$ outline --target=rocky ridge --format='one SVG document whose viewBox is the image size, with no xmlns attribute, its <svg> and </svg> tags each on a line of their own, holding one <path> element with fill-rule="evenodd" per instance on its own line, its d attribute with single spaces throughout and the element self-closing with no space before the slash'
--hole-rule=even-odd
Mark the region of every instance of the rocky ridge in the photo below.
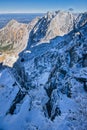
<svg viewBox="0 0 87 130">
<path fill-rule="evenodd" d="M 16 61 L 18 58 L 18 54 L 22 51 L 27 47 L 28 37 L 29 39 L 29 34 L 33 27 L 35 23 L 38 19 L 37 17 L 36 19 L 32 21 L 33 22 L 28 24 L 30 25 L 19 23 L 15 20 L 11 20 L 6 26 L 7 27 L 2 28 L 0 31 L 0 54 L 1 52 L 0 57 L 0 62 L 3 62 L 4 65 L 13 66 L 13 65 Z"/>
</svg>

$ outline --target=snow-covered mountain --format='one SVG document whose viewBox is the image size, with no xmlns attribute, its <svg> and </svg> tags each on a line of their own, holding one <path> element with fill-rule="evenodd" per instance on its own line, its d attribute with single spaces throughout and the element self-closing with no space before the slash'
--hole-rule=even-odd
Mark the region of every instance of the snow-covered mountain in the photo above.
<svg viewBox="0 0 87 130">
<path fill-rule="evenodd" d="M 22 42 L 26 47 L 21 49 L 22 52 L 18 51 L 20 53 L 18 60 L 14 64 L 12 68 L 6 66 L 0 65 L 0 129 L 7 130 L 87 130 L 87 13 L 79 14 L 73 14 L 69 12 L 61 11 L 57 11 L 52 13 L 48 12 L 44 17 L 35 19 L 25 27 L 27 31 L 28 37 L 27 36 L 28 42 L 25 39 L 25 45 L 23 39 Z M 16 44 L 20 51 L 20 45 Z"/>
</svg>

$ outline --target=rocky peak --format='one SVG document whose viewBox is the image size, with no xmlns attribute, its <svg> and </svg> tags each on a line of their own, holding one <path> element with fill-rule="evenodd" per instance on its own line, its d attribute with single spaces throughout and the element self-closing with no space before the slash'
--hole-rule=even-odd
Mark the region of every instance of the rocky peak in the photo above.
<svg viewBox="0 0 87 130">
<path fill-rule="evenodd" d="M 34 27 L 30 36 L 30 37 L 32 40 L 30 44 L 35 45 L 35 43 L 47 42 L 48 41 L 51 39 L 56 37 L 57 36 L 62 36 L 68 33 L 73 30 L 74 26 L 74 22 L 76 18 L 71 12 L 63 11 L 59 11 L 61 10 L 53 12 L 47 12 L 49 13 L 45 14 L 45 16 L 40 19 Z"/>
<path fill-rule="evenodd" d="M 76 30 L 82 27 L 87 23 L 87 13 L 76 14 L 68 11 L 64 11 L 58 10 L 59 11 L 51 12 L 47 12 L 47 14 L 38 20 L 36 24 L 32 30 L 30 37 L 31 40 L 29 42 L 29 47 L 31 47 L 32 45 L 32 47 L 42 43 L 47 43 L 47 42 L 49 43 L 51 39 L 56 38 L 54 37 L 60 36 L 60 37 L 65 35 L 71 32 L 72 31 L 78 31 Z"/>
<path fill-rule="evenodd" d="M 18 54 L 23 50 L 26 48 L 28 39 L 28 31 L 27 26 L 28 25 L 19 23 L 15 20 L 11 20 L 6 26 L 7 27 L 2 28 L 0 31 L 0 51 L 2 54 L 0 57 L 0 62 L 3 62 L 8 65 L 12 64 L 11 65 L 17 60 L 17 58 Z M 10 60 L 10 63 L 9 62 Z"/>
<path fill-rule="evenodd" d="M 10 20 L 12 21 L 8 21 L 10 22 L 6 25 L 9 26 L 10 26 L 16 23 L 19 23 L 14 19 Z"/>
</svg>

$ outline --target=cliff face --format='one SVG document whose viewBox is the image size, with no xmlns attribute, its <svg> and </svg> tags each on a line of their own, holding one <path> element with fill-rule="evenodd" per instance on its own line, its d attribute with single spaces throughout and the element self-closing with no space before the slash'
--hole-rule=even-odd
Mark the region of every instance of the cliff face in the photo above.
<svg viewBox="0 0 87 130">
<path fill-rule="evenodd" d="M 43 17 L 39 20 L 33 29 L 31 33 L 30 37 L 32 40 L 30 44 L 33 46 L 34 45 L 39 44 L 43 42 L 43 43 L 46 42 L 50 42 L 48 41 L 56 37 L 57 36 L 62 36 L 68 33 L 73 30 L 75 22 L 77 16 L 76 16 L 73 14 L 69 12 L 59 11 L 55 11 L 57 12 L 49 12 Z"/>
<path fill-rule="evenodd" d="M 60 37 L 65 35 L 71 32 L 71 31 L 75 31 L 79 29 L 81 27 L 87 23 L 87 13 L 75 14 L 70 12 L 64 11 L 59 11 L 61 10 L 54 12 L 49 12 L 44 16 L 38 20 L 38 21 L 32 30 L 30 34 L 29 46 L 30 48 L 38 45 L 42 43 L 50 43 L 50 40 L 58 36 Z"/>
</svg>

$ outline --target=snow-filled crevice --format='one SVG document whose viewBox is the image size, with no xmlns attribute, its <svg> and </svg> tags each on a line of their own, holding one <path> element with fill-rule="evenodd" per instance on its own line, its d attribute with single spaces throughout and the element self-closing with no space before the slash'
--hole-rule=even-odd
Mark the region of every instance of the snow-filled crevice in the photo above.
<svg viewBox="0 0 87 130">
<path fill-rule="evenodd" d="M 45 90 L 49 99 L 47 103 L 46 104 L 46 109 L 48 118 L 52 121 L 56 118 L 55 117 L 61 114 L 61 110 L 59 109 L 58 105 L 56 105 L 57 102 L 53 101 L 54 99 L 53 95 L 54 97 L 54 93 L 56 93 L 57 89 L 57 85 L 58 85 L 55 77 L 57 73 L 58 69 L 57 65 L 55 65 L 52 70 L 50 74 L 47 82 L 45 88 Z M 54 105 L 55 104 L 55 107 Z"/>
<path fill-rule="evenodd" d="M 56 89 L 57 88 L 52 88 L 52 86 L 51 86 L 47 89 L 45 89 L 47 94 L 49 98 L 48 102 L 46 104 L 46 108 L 48 117 L 52 122 L 54 120 L 56 116 L 61 115 L 61 111 L 58 106 L 57 107 L 55 103 L 55 107 L 56 106 L 55 108 L 52 103 L 52 97 L 53 99 L 52 95 L 53 93 Z"/>
<path fill-rule="evenodd" d="M 28 91 L 28 88 L 29 90 L 27 83 L 27 78 L 25 73 L 24 68 L 19 67 L 17 64 L 16 64 L 14 68 L 11 70 L 13 74 L 13 76 L 14 76 L 16 80 L 19 84 L 21 87 L 21 91 L 26 93 L 27 95 Z"/>
<path fill-rule="evenodd" d="M 12 105 L 7 113 L 7 114 L 10 113 L 10 114 L 14 114 L 15 108 L 16 110 L 16 105 L 22 101 L 25 96 L 25 93 L 24 93 L 19 90 L 19 91 L 14 100 L 12 104 Z"/>
</svg>

